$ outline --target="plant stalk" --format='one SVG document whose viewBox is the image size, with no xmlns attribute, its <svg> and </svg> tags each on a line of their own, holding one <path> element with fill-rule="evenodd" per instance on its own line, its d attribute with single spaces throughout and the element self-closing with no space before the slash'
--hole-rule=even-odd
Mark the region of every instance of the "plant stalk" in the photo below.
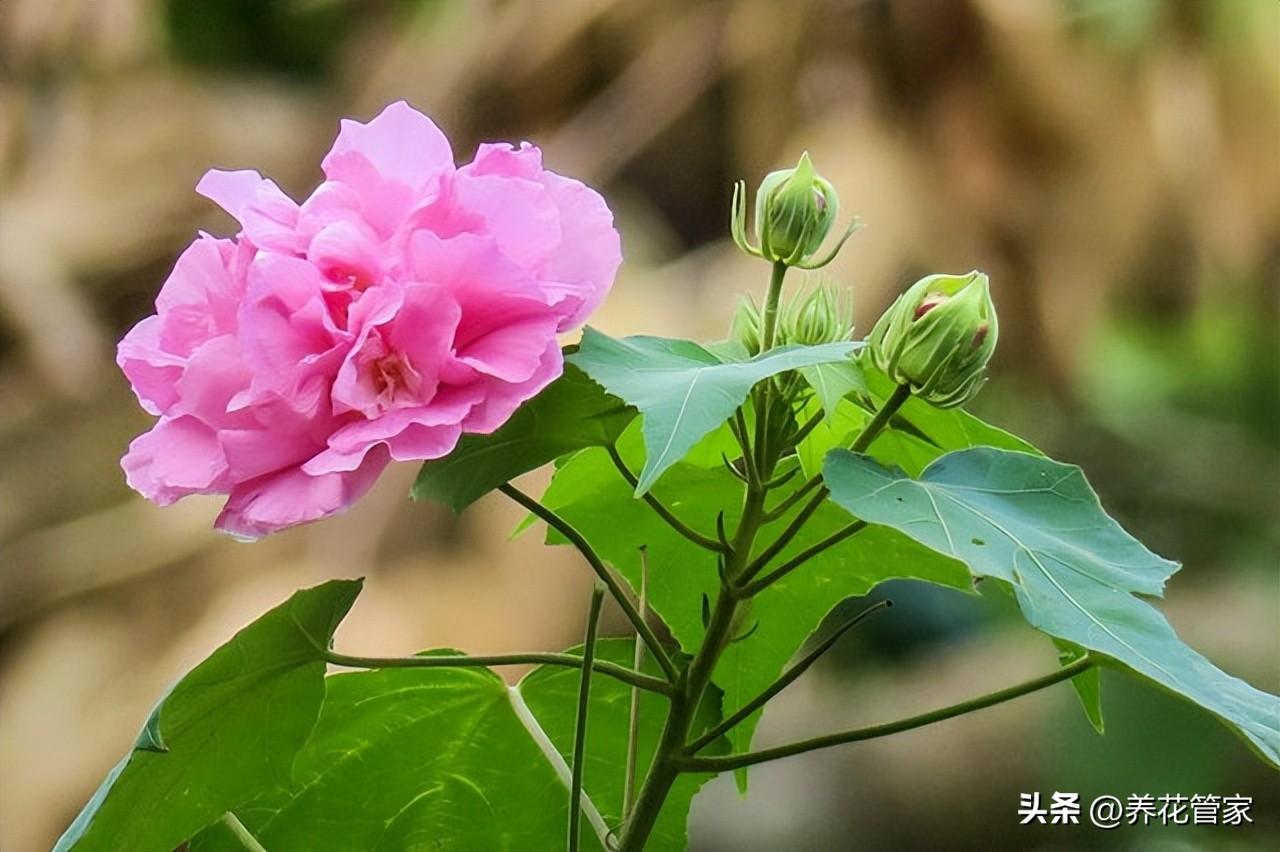
<svg viewBox="0 0 1280 852">
<path fill-rule="evenodd" d="M 582 665 L 575 724 L 574 747 L 572 755 L 573 760 L 571 772 L 567 845 L 568 852 L 580 852 L 583 774 L 585 763 L 585 752 L 592 672 L 596 649 L 599 621 L 605 589 L 598 581 L 593 588 L 583 646 Z"/>
<path fill-rule="evenodd" d="M 716 757 L 691 757 L 679 762 L 681 770 L 693 772 L 720 772 L 731 771 L 824 748 L 887 736 L 939 722 L 999 704 L 1048 687 L 1078 675 L 1095 665 L 1095 661 L 1085 656 L 1067 666 L 1041 677 L 953 705 L 892 722 L 823 736 L 760 751 Z"/>
</svg>

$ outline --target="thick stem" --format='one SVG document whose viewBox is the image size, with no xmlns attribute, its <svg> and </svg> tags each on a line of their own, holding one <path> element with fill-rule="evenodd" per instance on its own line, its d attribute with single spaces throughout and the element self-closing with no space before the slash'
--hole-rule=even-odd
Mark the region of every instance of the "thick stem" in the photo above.
<svg viewBox="0 0 1280 852">
<path fill-rule="evenodd" d="M 819 749 L 891 735 L 956 717 L 1017 698 L 1067 680 L 1083 672 L 1096 663 L 1086 656 L 1065 667 L 1038 678 L 960 703 L 893 722 L 824 736 L 765 750 L 721 757 L 688 758 L 680 762 L 680 768 L 685 771 L 700 772 L 721 772 L 730 771 Z"/>
<path fill-rule="evenodd" d="M 558 514 L 511 484 L 507 483 L 499 487 L 500 491 L 537 516 L 568 539 L 585 559 L 626 615 L 669 680 L 674 683 L 679 673 L 655 634 L 641 615 L 618 579 L 576 528 Z"/>
<path fill-rule="evenodd" d="M 582 668 L 584 664 L 582 657 L 568 654 L 537 652 L 480 656 L 421 656 L 392 658 L 352 656 L 324 650 L 324 661 L 334 665 L 350 668 L 372 669 L 395 668 L 438 668 L 459 667 L 466 668 L 532 664 Z M 593 671 L 609 676 L 640 689 L 668 696 L 673 692 L 669 682 L 624 667 L 606 660 L 596 659 L 591 666 Z"/>
<path fill-rule="evenodd" d="M 732 591 L 732 578 L 741 568 L 761 525 L 764 493 L 754 489 L 748 489 L 743 514 L 726 564 L 725 579 L 707 624 L 702 644 L 676 688 L 671 707 L 652 765 L 627 824 L 619 848 L 620 852 L 638 852 L 642 850 L 671 788 L 681 771 L 680 763 L 697 709 L 710 682 L 717 661 L 730 642 L 739 599 Z"/>
<path fill-rule="evenodd" d="M 792 521 L 771 545 L 764 550 L 744 571 L 739 582 L 745 586 L 754 577 L 793 540 L 809 519 L 823 504 L 830 491 L 823 485 L 814 494 Z M 850 448 L 853 452 L 864 452 L 912 394 L 908 385 L 899 385 L 864 428 Z M 815 475 L 814 480 L 820 480 L 821 473 Z"/>
<path fill-rule="evenodd" d="M 573 759 L 571 774 L 567 844 L 568 852 L 579 852 L 581 833 L 582 792 L 592 668 L 595 658 L 599 620 L 605 589 L 602 584 L 596 583 L 592 593 L 583 647 L 583 662 L 576 714 Z"/>
</svg>

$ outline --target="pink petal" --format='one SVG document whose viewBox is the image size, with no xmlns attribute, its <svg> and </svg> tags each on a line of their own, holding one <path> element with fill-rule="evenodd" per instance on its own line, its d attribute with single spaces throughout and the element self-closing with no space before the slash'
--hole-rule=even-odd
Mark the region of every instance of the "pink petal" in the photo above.
<svg viewBox="0 0 1280 852">
<path fill-rule="evenodd" d="M 183 416 L 175 419 L 163 418 L 148 432 L 134 439 L 121 463 L 129 485 L 157 504 L 164 506 L 191 494 L 219 490 L 227 468 L 215 432 L 195 418 Z"/>
<path fill-rule="evenodd" d="M 333 473 L 311 476 L 294 467 L 237 485 L 232 491 L 224 508 L 215 523 L 215 527 L 239 538 L 254 539 L 285 528 L 321 519 L 344 511 L 368 491 L 389 461 L 389 453 L 385 450 L 378 450 L 369 454 L 358 468 L 349 472 Z"/>
<path fill-rule="evenodd" d="M 431 120 L 402 100 L 389 105 L 377 116 L 366 124 L 343 119 L 338 137 L 329 153 L 322 162 L 322 167 L 329 179 L 335 179 L 330 170 L 339 156 L 350 151 L 358 152 L 385 178 L 392 178 L 414 190 L 421 190 L 444 173 L 454 171 L 453 155 L 447 138 Z"/>
</svg>

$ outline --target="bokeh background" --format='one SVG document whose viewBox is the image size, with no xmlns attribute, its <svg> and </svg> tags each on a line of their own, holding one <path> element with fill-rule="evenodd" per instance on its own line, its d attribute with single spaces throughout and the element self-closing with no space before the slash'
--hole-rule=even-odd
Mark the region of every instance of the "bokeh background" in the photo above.
<svg viewBox="0 0 1280 852">
<path fill-rule="evenodd" d="M 1275 693 L 1280 686 L 1280 6 L 1273 0 L 833 0 L 464 2 L 317 0 L 0 0 L 0 850 L 46 850 L 121 753 L 166 685 L 242 625 L 298 587 L 335 576 L 368 575 L 368 588 L 337 640 L 349 653 L 398 654 L 443 644 L 480 652 L 569 646 L 579 637 L 589 576 L 572 553 L 507 536 L 519 513 L 489 497 L 461 517 L 404 499 L 414 471 L 404 465 L 347 516 L 243 546 L 211 531 L 217 501 L 195 499 L 157 510 L 126 489 L 117 458 L 148 423 L 113 364 L 112 343 L 146 313 L 174 258 L 200 228 L 228 234 L 233 223 L 191 190 L 207 167 L 258 168 L 296 195 L 308 192 L 341 116 L 367 117 L 402 97 L 437 118 L 465 160 L 478 140 L 530 138 L 544 147 L 547 164 L 602 188 L 616 211 L 628 262 L 596 324 L 610 332 L 721 336 L 738 293 L 763 287 L 766 271 L 725 239 L 731 181 L 792 163 L 805 148 L 867 226 L 823 274 L 852 288 L 863 332 L 898 291 L 926 271 L 988 270 L 1003 320 L 993 379 L 973 408 L 1087 470 L 1111 512 L 1159 552 L 1184 561 L 1164 608 L 1183 636 L 1224 667 Z M 1230 734 L 1174 699 L 1107 673 L 1107 736 L 1094 735 L 1065 686 L 929 729 L 757 768 L 746 800 L 721 778 L 694 804 L 694 849 L 1274 849 L 1280 836 L 1280 784 Z M 899 584 L 892 613 L 851 638 L 769 710 L 760 743 L 893 718 L 1000 686 L 1052 666 L 1053 649 L 997 603 Z M 1238 828 L 1026 828 L 1016 825 L 1019 792 L 1252 794 L 1254 824 Z"/>
</svg>

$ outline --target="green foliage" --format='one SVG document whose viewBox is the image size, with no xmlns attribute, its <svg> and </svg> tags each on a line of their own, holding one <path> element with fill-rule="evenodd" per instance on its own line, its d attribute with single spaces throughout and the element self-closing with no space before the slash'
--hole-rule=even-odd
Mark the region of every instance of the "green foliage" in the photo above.
<svg viewBox="0 0 1280 852">
<path fill-rule="evenodd" d="M 756 598 L 751 618 L 755 631 L 729 647 L 716 671 L 715 682 L 724 692 L 725 711 L 733 712 L 770 684 L 831 609 L 847 597 L 864 594 L 890 577 L 912 577 L 967 590 L 971 585 L 963 566 L 918 546 L 907 537 L 886 529 L 863 533 L 819 556 Z M 715 557 L 677 534 L 631 494 L 602 450 L 585 450 L 559 467 L 542 501 L 568 519 L 639 589 L 642 546 L 649 565 L 649 601 L 684 649 L 694 651 L 703 639 L 702 597 L 716 598 L 718 582 Z M 743 485 L 721 466 L 707 467 L 682 462 L 672 467 L 653 493 L 694 528 L 710 531 L 720 510 L 730 528 L 739 520 Z M 854 520 L 845 510 L 830 502 L 823 506 L 779 558 L 778 564 Z M 735 727 L 729 738 L 737 749 L 748 746 L 755 721 Z M 620 446 L 625 457 L 640 455 L 635 429 L 626 433 Z M 791 519 L 787 516 L 766 526 L 762 539 L 770 542 Z M 888 449 L 884 459 L 895 464 L 894 444 L 883 437 L 872 446 L 880 454 L 882 440 Z M 798 480 L 778 492 L 779 502 L 799 485 Z"/>
<path fill-rule="evenodd" d="M 562 842 L 567 823 L 568 787 L 542 753 L 519 718 L 506 684 L 494 672 L 485 669 L 399 668 L 328 676 L 324 707 L 313 735 L 297 756 L 291 785 L 264 793 L 237 814 L 262 845 L 274 852 L 310 852 L 317 849 L 366 850 L 376 852 L 425 849 L 496 850 L 551 848 Z M 236 849 L 219 830 L 193 843 L 193 852 Z"/>
<path fill-rule="evenodd" d="M 451 457 L 424 464 L 413 493 L 461 509 L 516 476 L 553 461 L 558 465 L 536 516 L 553 523 L 548 542 L 574 540 L 613 589 L 609 565 L 638 590 L 647 568 L 646 607 L 663 620 L 686 657 L 650 642 L 671 675 L 646 657 L 643 693 L 607 676 L 591 681 L 580 828 L 585 849 L 682 848 L 691 801 L 712 769 L 747 766 L 795 748 L 715 760 L 711 756 L 749 750 L 759 710 L 693 757 L 689 744 L 771 687 L 835 606 L 891 578 L 912 578 L 968 592 L 976 575 L 1008 584 L 1030 624 L 1055 638 L 1064 666 L 1087 654 L 1138 673 L 1220 717 L 1271 762 L 1280 765 L 1279 700 L 1227 675 L 1181 642 L 1159 613 L 1136 595 L 1157 595 L 1177 565 L 1150 552 L 1107 516 L 1079 469 L 1052 461 L 1021 440 L 955 408 L 943 410 L 906 397 L 848 343 L 782 347 L 751 359 L 741 346 L 641 337 L 615 340 L 589 329 L 563 375 L 492 435 L 466 437 Z M 301 592 L 245 629 L 176 685 L 56 849 L 172 849 L 189 840 L 192 852 L 242 849 L 223 815 L 231 811 L 253 837 L 273 850 L 560 849 L 567 834 L 580 668 L 537 668 L 513 688 L 489 669 L 335 657 L 326 650 L 360 583 L 339 581 Z M 635 779 L 665 779 L 642 831 L 632 835 L 624 801 L 635 697 Z M 1091 723 L 1102 732 L 1099 671 L 1079 667 L 1042 679 L 1045 685 L 1070 676 Z M 632 639 L 605 639 L 595 647 L 602 662 L 630 668 L 637 650 Z M 325 676 L 325 659 L 378 670 Z M 641 474 L 636 489 L 618 471 L 613 454 Z M 729 427 L 740 418 L 759 445 Z"/>
<path fill-rule="evenodd" d="M 525 404 L 499 429 L 487 435 L 466 435 L 449 456 L 423 464 L 413 488 L 414 499 L 434 499 L 460 511 L 483 495 L 522 474 L 584 447 L 607 446 L 613 443 L 637 413 L 607 392 L 570 363 L 561 376 L 536 397 Z"/>
<path fill-rule="evenodd" d="M 592 685 L 584 788 L 609 827 L 614 830 L 621 825 L 631 688 L 611 678 L 596 678 Z M 522 679 L 518 688 L 536 718 L 567 764 L 572 762 L 573 710 L 580 674 L 573 669 L 541 667 Z M 687 844 L 686 821 L 694 794 L 711 776 L 700 774 L 682 776 L 674 787 L 650 839 L 652 849 L 684 849 Z M 652 762 L 668 707 L 665 698 L 650 693 L 640 693 L 636 779 L 641 780 Z M 597 644 L 597 657 L 630 667 L 634 652 L 634 641 L 626 639 L 603 639 Z M 714 693 L 702 704 L 693 729 L 699 733 L 712 727 L 720 719 L 720 696 Z M 661 671 L 652 663 L 641 668 L 652 675 Z"/>
<path fill-rule="evenodd" d="M 245 801 L 265 785 L 287 783 L 292 760 L 314 726 L 324 695 L 324 664 L 322 652 L 359 591 L 360 581 L 334 581 L 300 592 L 247 627 L 181 679 L 153 711 L 134 749 L 116 766 L 55 847 L 56 852 L 88 850 L 170 850 Z"/>
<path fill-rule="evenodd" d="M 1150 552 L 1103 512 L 1097 497 L 1078 468 L 1031 455 L 988 448 L 977 448 L 947 455 L 929 466 L 917 481 L 866 456 L 840 451 L 829 455 L 823 473 L 835 501 L 869 522 L 897 529 L 938 552 L 963 560 L 976 575 L 993 577 L 1012 584 L 1024 615 L 1035 628 L 1104 655 L 1212 712 L 1238 731 L 1265 759 L 1280 766 L 1280 701 L 1225 673 L 1180 641 L 1160 613 L 1132 593 L 1158 595 L 1177 565 Z"/>
<path fill-rule="evenodd" d="M 846 360 L 856 347 L 852 342 L 806 347 L 781 347 L 746 361 L 727 361 L 693 341 L 640 336 L 617 340 L 589 328 L 584 333 L 580 349 L 568 359 L 611 392 L 637 408 L 643 416 L 646 457 L 635 494 L 645 494 L 665 471 L 684 457 L 699 440 L 723 424 L 744 403 L 753 386 L 774 375 L 803 367 Z"/>
</svg>

